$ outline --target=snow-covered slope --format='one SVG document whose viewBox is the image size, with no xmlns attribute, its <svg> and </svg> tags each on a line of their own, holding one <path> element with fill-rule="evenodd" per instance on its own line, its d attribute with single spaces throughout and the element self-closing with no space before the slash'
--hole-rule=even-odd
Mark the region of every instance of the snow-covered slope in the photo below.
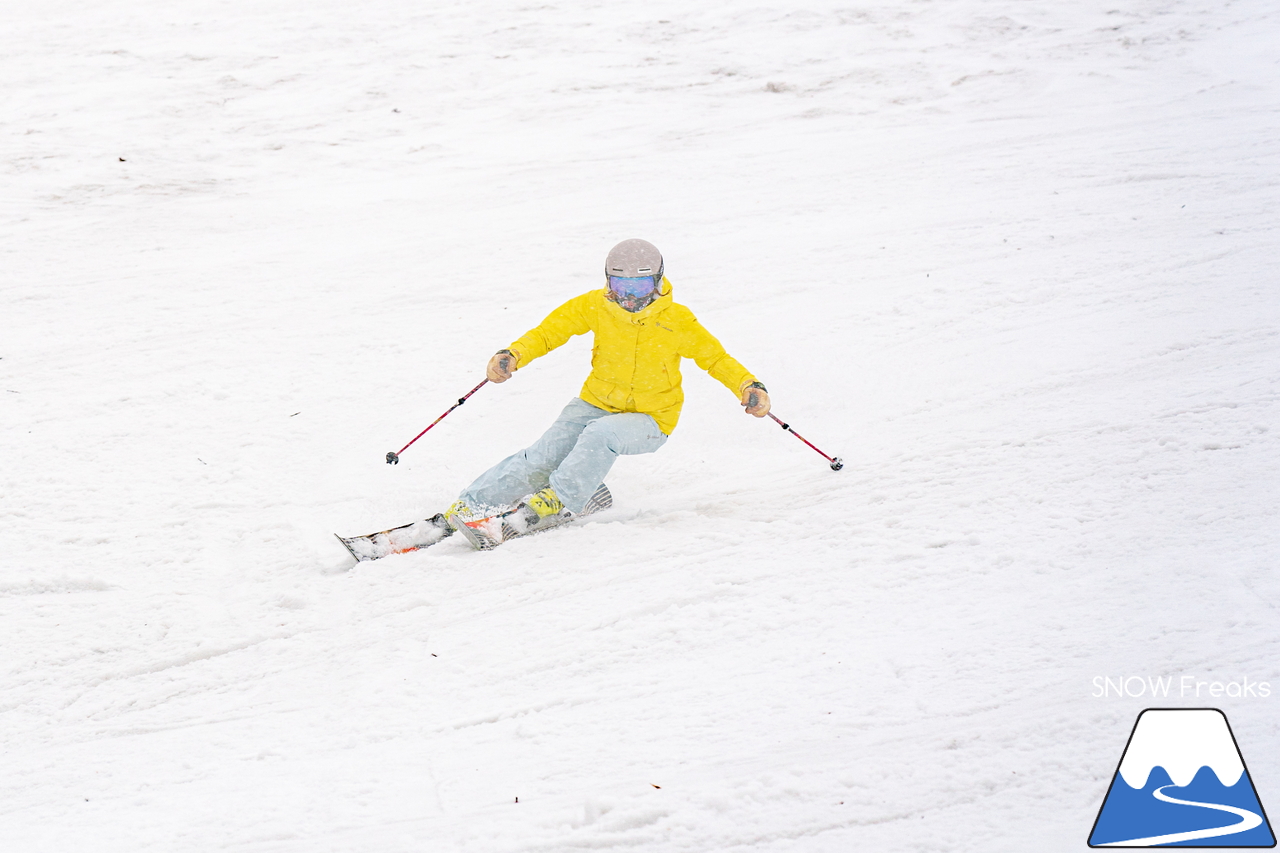
<svg viewBox="0 0 1280 853">
<path fill-rule="evenodd" d="M 1280 300 L 1276 299 L 1280 16 L 1267 2 L 1026 3 L 1009 0 L 861 4 L 558 4 L 155 0 L 113 5 L 53 0 L 7 9 L 0 41 L 4 193 L 0 193 L 0 800 L 6 846 L 25 851 L 1004 850 L 1080 850 L 1138 710 L 1150 704 L 1218 705 L 1228 714 L 1264 806 L 1278 795 Z M 390 467 L 382 461 L 479 380 L 485 359 L 570 296 L 596 285 L 608 246 L 634 235 L 659 244 L 678 295 L 771 388 L 777 413 L 847 466 L 840 474 L 773 424 L 744 417 L 731 394 L 689 366 L 685 417 L 661 454 L 621 461 L 610 478 L 616 508 L 576 527 L 476 555 L 458 541 L 354 569 L 331 533 L 363 533 L 437 512 L 482 468 L 533 439 L 580 386 L 590 346 L 581 339 L 478 395 Z M 1094 676 L 1272 681 L 1272 698 L 1094 698 Z"/>
</svg>

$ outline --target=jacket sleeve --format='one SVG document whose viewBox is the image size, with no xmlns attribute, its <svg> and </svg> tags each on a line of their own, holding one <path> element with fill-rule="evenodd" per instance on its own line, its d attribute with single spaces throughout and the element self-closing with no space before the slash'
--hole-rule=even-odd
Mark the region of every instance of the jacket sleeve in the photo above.
<svg viewBox="0 0 1280 853">
<path fill-rule="evenodd" d="M 685 341 L 680 355 L 693 359 L 697 365 L 715 379 L 723 384 L 736 396 L 740 396 L 742 387 L 757 379 L 739 362 L 727 353 L 722 344 L 691 315 L 685 328 Z"/>
<path fill-rule="evenodd" d="M 593 293 L 589 292 L 569 300 L 555 309 L 537 326 L 527 332 L 507 348 L 518 354 L 518 366 L 523 366 L 567 342 L 570 337 L 585 333 L 590 330 L 589 303 Z"/>
</svg>

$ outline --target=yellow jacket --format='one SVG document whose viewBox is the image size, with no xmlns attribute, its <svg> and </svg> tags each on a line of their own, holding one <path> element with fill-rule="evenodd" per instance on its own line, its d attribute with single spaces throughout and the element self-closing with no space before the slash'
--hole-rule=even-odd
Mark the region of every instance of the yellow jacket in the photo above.
<svg viewBox="0 0 1280 853">
<path fill-rule="evenodd" d="M 743 387 L 756 378 L 726 352 L 722 344 L 703 327 L 688 308 L 673 301 L 671 283 L 664 276 L 662 296 L 634 315 L 606 298 L 604 288 L 584 293 L 553 310 L 543 321 L 509 346 L 519 368 L 565 343 L 570 337 L 591 331 L 595 334 L 591 371 L 580 393 L 582 400 L 613 413 L 638 412 L 651 415 L 664 433 L 669 435 L 676 426 L 684 399 L 680 366 L 681 358 L 692 358 L 696 364 L 739 396 Z"/>
</svg>

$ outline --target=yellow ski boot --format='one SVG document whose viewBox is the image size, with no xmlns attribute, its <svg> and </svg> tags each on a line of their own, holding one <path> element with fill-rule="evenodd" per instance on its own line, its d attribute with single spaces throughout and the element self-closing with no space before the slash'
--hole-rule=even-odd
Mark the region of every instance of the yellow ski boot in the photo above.
<svg viewBox="0 0 1280 853">
<path fill-rule="evenodd" d="M 515 509 L 506 518 L 507 523 L 517 535 L 522 535 L 547 524 L 564 512 L 563 504 L 552 487 L 547 487 L 524 498 Z"/>
</svg>

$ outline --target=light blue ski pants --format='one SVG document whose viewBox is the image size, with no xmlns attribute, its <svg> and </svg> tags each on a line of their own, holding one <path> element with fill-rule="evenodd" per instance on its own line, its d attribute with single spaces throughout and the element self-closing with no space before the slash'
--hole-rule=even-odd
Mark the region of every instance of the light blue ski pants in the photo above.
<svg viewBox="0 0 1280 853">
<path fill-rule="evenodd" d="M 508 457 L 484 473 L 465 489 L 460 498 L 474 508 L 507 506 L 550 485 L 568 510 L 579 513 L 600 485 L 618 456 L 651 453 L 663 446 L 668 438 L 650 415 L 638 413 L 610 413 L 575 397 L 540 439 L 531 446 Z"/>
</svg>

